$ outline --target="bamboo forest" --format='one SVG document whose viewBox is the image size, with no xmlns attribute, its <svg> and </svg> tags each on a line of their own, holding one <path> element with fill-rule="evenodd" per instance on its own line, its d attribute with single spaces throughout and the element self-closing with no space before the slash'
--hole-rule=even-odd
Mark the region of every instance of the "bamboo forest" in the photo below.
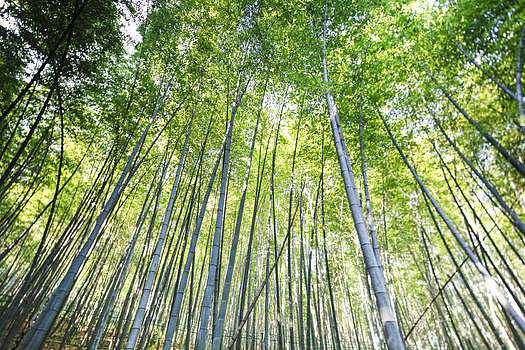
<svg viewBox="0 0 525 350">
<path fill-rule="evenodd" d="M 525 60 L 525 1 L 518 0 L 0 0 L 0 349 L 176 349 L 221 350 L 290 349 L 294 350 L 525 349 L 525 103 L 522 72 Z"/>
</svg>

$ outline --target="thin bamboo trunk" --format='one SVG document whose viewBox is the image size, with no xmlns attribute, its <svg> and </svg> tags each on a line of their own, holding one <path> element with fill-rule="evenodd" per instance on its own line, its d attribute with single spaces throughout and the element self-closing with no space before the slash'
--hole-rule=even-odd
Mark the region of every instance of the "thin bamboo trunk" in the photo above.
<svg viewBox="0 0 525 350">
<path fill-rule="evenodd" d="M 239 205 L 234 233 L 232 240 L 232 245 L 230 249 L 230 253 L 225 280 L 223 288 L 222 297 L 218 316 L 218 320 L 215 331 L 213 335 L 212 349 L 219 350 L 221 346 L 224 328 L 224 320 L 227 308 L 235 259 L 237 252 L 237 248 L 244 210 L 244 206 L 245 202 L 252 160 L 257 134 L 265 93 L 264 90 L 262 97 L 254 131 L 252 137 L 250 152 L 243 185 L 242 193 Z"/>
</svg>

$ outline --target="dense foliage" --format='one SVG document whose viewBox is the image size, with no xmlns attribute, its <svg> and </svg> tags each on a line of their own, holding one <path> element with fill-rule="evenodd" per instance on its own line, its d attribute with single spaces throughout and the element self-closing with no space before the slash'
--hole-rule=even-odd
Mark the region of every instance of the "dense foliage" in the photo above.
<svg viewBox="0 0 525 350">
<path fill-rule="evenodd" d="M 375 1 L 140 0 L 5 0 L 0 7 L 0 349 L 77 348 L 204 348 L 377 349 L 431 348 L 436 349 L 525 349 L 525 112 L 522 83 L 525 5 L 518 1 L 465 0 L 443 1 Z"/>
</svg>

